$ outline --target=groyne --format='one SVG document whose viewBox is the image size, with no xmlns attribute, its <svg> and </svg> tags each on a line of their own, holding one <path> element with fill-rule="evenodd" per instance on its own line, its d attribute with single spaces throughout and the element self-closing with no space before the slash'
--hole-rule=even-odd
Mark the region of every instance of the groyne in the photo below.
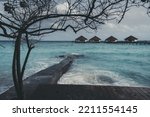
<svg viewBox="0 0 150 117">
<path fill-rule="evenodd" d="M 25 99 L 29 97 L 34 91 L 38 86 L 39 85 L 53 84 L 57 84 L 57 82 L 64 73 L 67 72 L 67 71 L 70 67 L 74 59 L 74 57 L 75 56 L 71 55 L 66 57 L 59 63 L 49 67 L 34 74 L 25 79 L 23 83 L 24 83 L 24 91 Z M 0 95 L 0 100 L 4 100 L 17 99 L 16 96 L 15 89 L 16 88 L 12 87 L 5 92 Z"/>
</svg>

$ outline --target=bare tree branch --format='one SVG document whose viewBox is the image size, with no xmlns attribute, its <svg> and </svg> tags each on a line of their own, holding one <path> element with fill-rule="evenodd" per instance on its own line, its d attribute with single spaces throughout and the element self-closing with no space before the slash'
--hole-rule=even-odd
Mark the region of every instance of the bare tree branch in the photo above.
<svg viewBox="0 0 150 117">
<path fill-rule="evenodd" d="M 96 30 L 102 25 L 111 20 L 115 20 L 115 19 L 119 21 L 119 24 L 123 19 L 126 12 L 131 8 L 136 6 L 141 7 L 147 9 L 147 14 L 150 15 L 150 0 L 7 0 L 4 4 L 4 12 L 0 12 L 0 36 L 11 38 L 15 40 L 15 45 L 13 57 L 12 67 L 12 71 L 13 79 L 17 95 L 19 99 L 23 99 L 23 77 L 29 56 L 31 51 L 34 47 L 34 43 L 32 43 L 31 38 L 36 36 L 40 36 L 58 31 L 66 31 L 70 29 L 76 33 L 81 30 L 85 29 L 89 29 Z M 21 41 L 24 41 L 27 45 L 27 52 L 23 62 L 21 65 L 21 51 L 20 47 L 21 45 Z"/>
</svg>

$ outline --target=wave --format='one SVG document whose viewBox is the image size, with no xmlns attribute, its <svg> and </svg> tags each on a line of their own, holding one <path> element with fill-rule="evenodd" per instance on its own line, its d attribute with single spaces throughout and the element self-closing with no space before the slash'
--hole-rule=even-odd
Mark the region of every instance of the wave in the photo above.
<svg viewBox="0 0 150 117">
<path fill-rule="evenodd" d="M 127 79 L 123 76 L 119 75 L 119 74 L 112 71 L 103 70 L 99 70 L 87 71 L 81 70 L 79 71 L 73 70 L 67 73 L 63 76 L 62 77 L 59 81 L 58 83 L 61 84 L 75 84 L 92 85 L 103 85 L 120 86 L 139 86 L 141 85 L 131 79 Z"/>
<path fill-rule="evenodd" d="M 76 53 L 72 53 L 64 55 L 59 55 L 58 58 L 64 58 L 68 56 L 73 56 L 75 58 L 80 58 L 84 57 L 84 54 Z"/>
<path fill-rule="evenodd" d="M 6 78 L 2 77 L 4 78 L 0 78 L 0 84 L 1 82 L 0 87 L 0 94 L 1 94 L 7 90 L 12 86 L 13 86 L 13 82 L 12 79 L 8 79 L 11 77 L 7 78 L 9 77 Z"/>
<path fill-rule="evenodd" d="M 54 57 L 55 58 L 47 58 L 39 60 L 36 60 L 31 63 L 29 61 L 29 64 L 26 69 L 25 76 L 24 75 L 25 78 L 41 70 L 53 65 L 59 63 L 60 59 L 58 59 Z"/>
</svg>

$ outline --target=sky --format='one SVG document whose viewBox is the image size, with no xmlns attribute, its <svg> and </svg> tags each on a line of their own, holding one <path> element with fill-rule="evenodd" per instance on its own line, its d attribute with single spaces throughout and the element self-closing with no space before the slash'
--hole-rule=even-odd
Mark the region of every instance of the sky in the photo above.
<svg viewBox="0 0 150 117">
<path fill-rule="evenodd" d="M 115 36 L 119 40 L 123 40 L 127 37 L 131 35 L 135 36 L 136 37 L 140 40 L 150 40 L 150 18 L 146 13 L 146 9 L 142 8 L 135 8 L 137 7 L 133 8 L 129 11 L 126 14 L 124 18 L 121 23 L 118 24 L 116 21 L 112 21 L 108 22 L 97 29 L 99 30 L 95 31 L 97 32 L 90 30 L 87 31 L 83 30 L 75 34 L 73 31 L 69 30 L 68 30 L 65 32 L 58 32 L 52 33 L 43 37 L 43 40 L 56 41 L 73 41 L 78 37 L 82 35 L 89 39 L 93 37 L 93 36 L 97 36 L 103 40 L 104 40 L 110 36 Z M 0 9 L 1 13 L 3 11 L 3 7 L 1 3 L 0 5 Z M 63 7 L 63 5 L 60 5 L 60 7 Z M 4 39 L 2 38 L 0 38 L 0 39 Z M 62 9 L 64 8 L 59 8 Z"/>
<path fill-rule="evenodd" d="M 150 18 L 146 13 L 146 9 L 142 8 L 134 8 L 127 12 L 124 18 L 121 23 L 118 24 L 116 21 L 107 22 L 106 24 L 101 26 L 96 32 L 94 31 L 81 31 L 76 34 L 73 32 L 69 30 L 65 32 L 60 32 L 54 33 L 49 36 L 44 37 L 44 39 L 49 40 L 63 40 L 72 41 L 76 38 L 82 35 L 89 39 L 93 37 L 93 36 L 97 36 L 103 40 L 104 40 L 110 36 L 115 36 L 119 40 L 123 40 L 127 37 L 131 35 L 135 36 L 136 37 L 140 40 L 150 40 Z"/>
</svg>

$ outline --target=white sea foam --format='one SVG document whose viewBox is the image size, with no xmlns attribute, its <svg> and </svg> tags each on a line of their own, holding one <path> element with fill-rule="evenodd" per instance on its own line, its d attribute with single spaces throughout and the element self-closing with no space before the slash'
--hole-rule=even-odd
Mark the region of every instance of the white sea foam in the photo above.
<svg viewBox="0 0 150 117">
<path fill-rule="evenodd" d="M 0 94 L 1 94 L 10 88 L 13 84 L 13 83 L 12 79 L 7 79 L 4 77 L 2 78 L 0 78 L 0 84 L 1 82 L 0 89 Z"/>
<path fill-rule="evenodd" d="M 26 70 L 24 77 L 25 78 L 41 70 L 53 65 L 59 62 L 60 60 L 56 58 L 52 58 L 50 59 L 44 59 L 36 61 L 32 61 L 35 63 L 30 63 L 32 64 L 28 63 L 30 64 Z"/>
<path fill-rule="evenodd" d="M 11 85 L 7 86 L 1 86 L 0 89 L 0 94 L 1 94 L 8 90 L 11 86 Z"/>
<path fill-rule="evenodd" d="M 98 85 L 102 85 L 137 86 L 143 86 L 150 87 L 150 74 L 149 70 L 150 70 L 149 58 L 150 54 L 149 55 L 150 46 L 144 45 L 130 45 L 126 44 L 122 45 L 105 44 L 101 43 L 100 45 L 94 44 L 76 44 L 68 42 L 62 43 L 41 42 L 37 45 L 29 59 L 26 69 L 26 74 L 25 78 L 45 68 L 55 64 L 62 60 L 64 58 L 59 58 L 55 56 L 71 54 L 76 55 L 83 55 L 86 57 L 81 57 L 81 59 L 75 59 L 71 68 L 71 70 L 64 75 L 58 83 L 73 84 L 85 84 Z M 4 78 L 10 82 L 12 78 L 11 71 L 11 67 L 13 44 L 7 42 L 3 43 L 6 48 L 2 49 L 1 53 L 2 59 L 0 65 L 0 79 Z M 0 82 L 0 87 L 4 87 L 0 89 L 2 89 L 8 86 L 7 82 Z"/>
<path fill-rule="evenodd" d="M 134 81 L 130 79 L 126 79 L 126 78 L 122 76 L 117 73 L 111 71 L 101 70 L 94 70 L 93 68 L 93 71 L 91 70 L 92 71 L 78 70 L 79 71 L 73 70 L 65 74 L 64 75 L 60 80 L 58 83 L 61 84 L 80 84 L 97 85 L 103 85 L 120 86 L 139 86 L 139 84 Z"/>
</svg>

